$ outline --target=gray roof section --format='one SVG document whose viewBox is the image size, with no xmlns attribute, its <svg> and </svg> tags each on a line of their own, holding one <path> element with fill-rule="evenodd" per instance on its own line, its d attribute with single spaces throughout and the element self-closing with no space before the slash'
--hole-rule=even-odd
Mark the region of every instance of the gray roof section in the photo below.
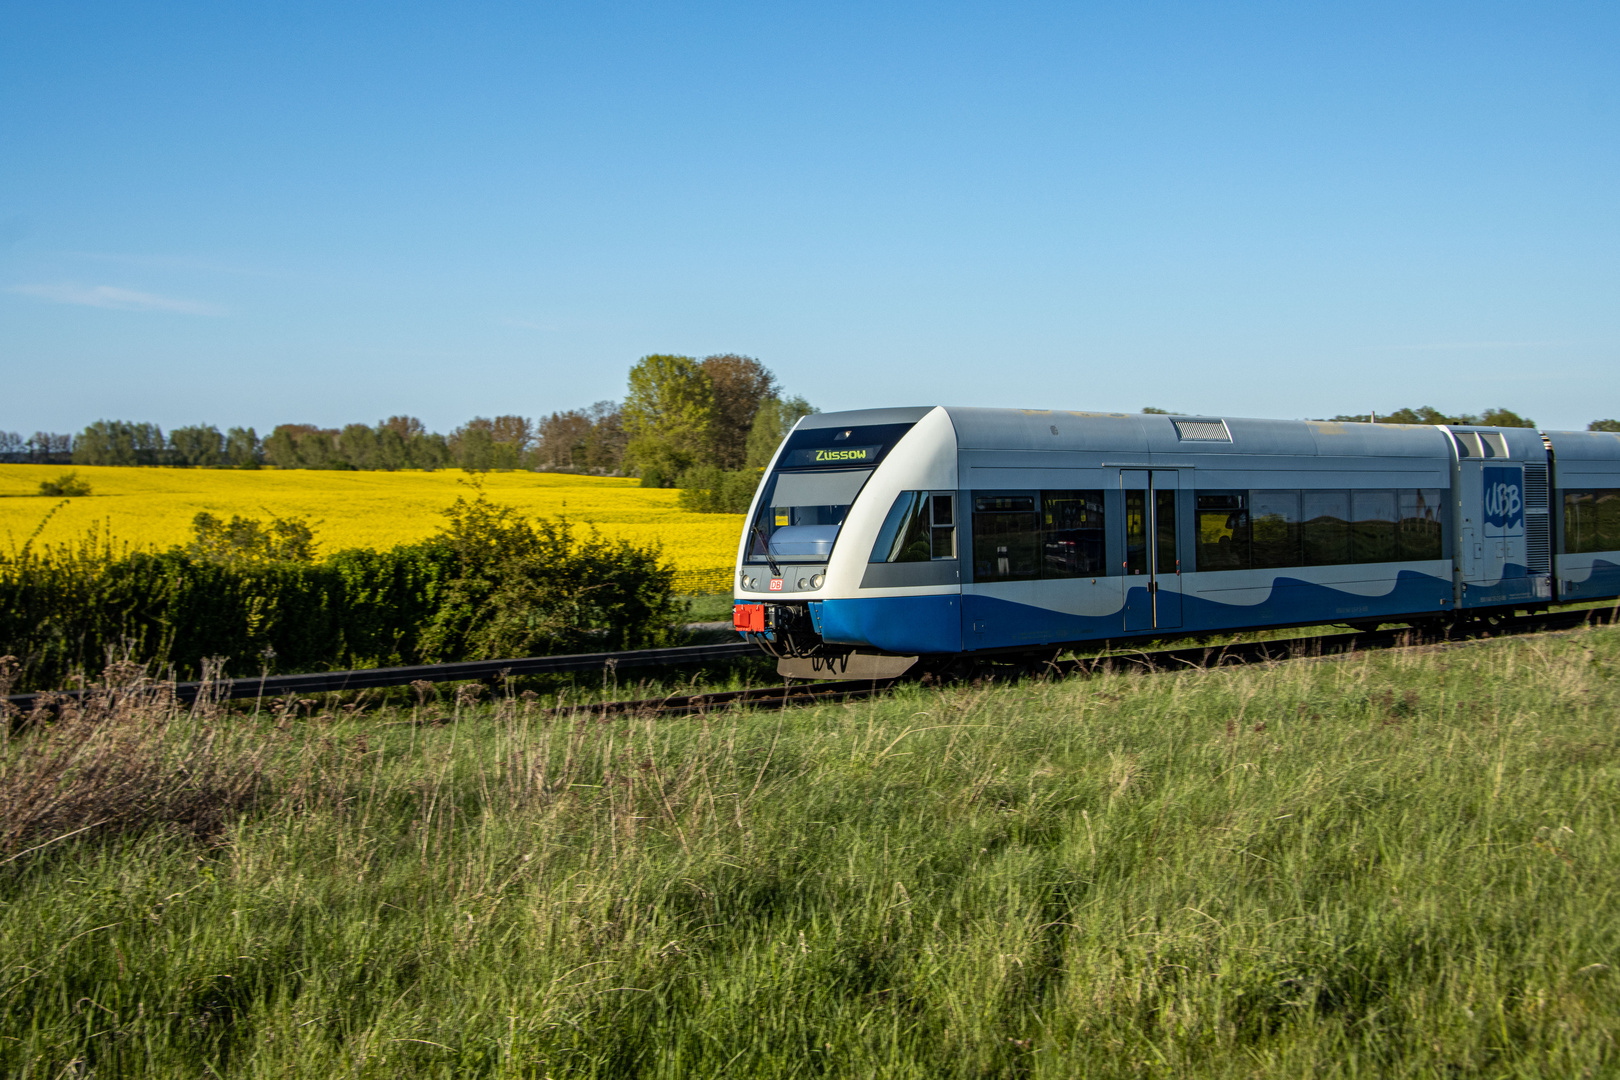
<svg viewBox="0 0 1620 1080">
<path fill-rule="evenodd" d="M 1559 465 L 1579 461 L 1620 462 L 1620 432 L 1547 432 L 1546 436 L 1552 444 L 1556 460 Z"/>
<path fill-rule="evenodd" d="M 1431 459 L 1449 456 L 1448 439 L 1442 431 L 1430 426 L 1369 424 L 1150 414 L 947 407 L 961 448 L 1038 451 L 1088 451 L 1119 455 L 1349 457 L 1407 457 Z M 1231 442 L 1184 440 L 1178 436 L 1174 420 L 1224 420 Z"/>
</svg>

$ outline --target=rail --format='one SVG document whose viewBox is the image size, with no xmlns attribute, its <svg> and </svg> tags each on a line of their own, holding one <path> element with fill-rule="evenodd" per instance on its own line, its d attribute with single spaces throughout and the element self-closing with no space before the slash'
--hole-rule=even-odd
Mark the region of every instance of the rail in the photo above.
<svg viewBox="0 0 1620 1080">
<path fill-rule="evenodd" d="M 1620 607 L 1581 609 L 1487 620 L 1439 634 L 1406 628 L 1152 650 L 1115 652 L 1063 660 L 1024 659 L 1024 669 L 1064 677 L 1132 667 L 1152 671 L 1229 666 L 1344 654 L 1359 651 L 1561 630 L 1613 622 Z M 167 684 L 178 699 L 190 702 L 205 692 L 213 699 L 279 696 L 408 685 L 415 682 L 484 681 L 520 675 L 598 672 L 727 661 L 762 655 L 752 643 L 740 642 L 607 653 L 578 654 L 190 682 Z M 913 677 L 897 679 L 812 683 L 579 705 L 553 711 L 572 713 L 690 715 L 729 707 L 778 708 L 875 696 Z M 107 691 L 90 689 L 10 695 L 6 702 L 20 712 Z M 1018 661 L 1018 657 L 987 657 L 991 660 Z M 1018 670 L 1002 665 L 1002 672 Z"/>
<path fill-rule="evenodd" d="M 1234 666 L 1350 654 L 1360 651 L 1425 646 L 1476 639 L 1566 630 L 1615 621 L 1616 609 L 1588 609 L 1487 620 L 1440 634 L 1409 628 L 1344 633 L 1227 644 L 1115 652 L 1085 657 L 1043 660 L 1027 658 L 1022 665 L 1002 665 L 997 677 L 1035 675 L 1078 678 L 1103 671 L 1133 669 L 1154 672 Z M 833 703 L 877 696 L 918 677 L 909 674 L 900 678 L 843 682 L 820 682 L 633 700 L 587 703 L 550 710 L 554 715 L 609 715 L 672 716 L 703 714 L 728 708 L 777 709 L 795 706 Z"/>
<path fill-rule="evenodd" d="M 634 668 L 700 664 L 762 655 L 757 647 L 747 642 L 728 643 L 600 653 L 576 654 L 313 673 L 218 679 L 167 684 L 179 700 L 190 701 L 205 693 L 212 699 L 265 697 L 401 686 L 420 681 L 437 682 L 500 679 L 508 676 L 615 671 Z M 43 703 L 70 701 L 106 691 L 90 690 L 45 691 L 7 696 L 8 705 L 26 713 Z"/>
</svg>

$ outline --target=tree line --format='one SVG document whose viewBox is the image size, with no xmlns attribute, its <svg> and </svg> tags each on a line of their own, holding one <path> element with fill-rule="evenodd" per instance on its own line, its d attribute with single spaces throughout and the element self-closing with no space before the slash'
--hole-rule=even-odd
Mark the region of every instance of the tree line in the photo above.
<svg viewBox="0 0 1620 1080">
<path fill-rule="evenodd" d="M 1537 426 L 1534 420 L 1507 408 L 1489 408 L 1478 414 L 1465 413 L 1447 414 L 1427 404 L 1416 408 L 1405 407 L 1386 412 L 1368 412 L 1338 415 L 1315 419 L 1336 422 L 1352 422 L 1398 424 L 1475 426 L 1532 428 Z M 1620 432 L 1620 420 L 1600 419 L 1588 423 L 1586 431 Z M 1150 406 L 1142 409 L 1142 413 L 1166 415 L 1172 411 Z"/>
<path fill-rule="evenodd" d="M 0 431 L 0 461 L 179 467 L 378 470 L 462 468 L 472 471 L 530 469 L 636 476 L 648 487 L 680 487 L 683 508 L 715 512 L 743 512 L 780 439 L 801 416 L 817 411 L 803 398 L 785 396 L 774 374 L 754 358 L 728 352 L 700 358 L 674 354 L 651 354 L 630 368 L 624 402 L 600 401 L 589 407 L 555 412 L 537 421 L 518 415 L 476 417 L 447 434 L 428 431 L 420 419 L 398 414 L 372 425 L 353 423 L 337 429 L 297 423 L 279 425 L 262 439 L 252 427 L 185 426 L 166 433 L 155 423 L 98 420 L 73 437 L 37 431 L 30 439 Z M 1533 420 L 1505 407 L 1452 415 L 1427 405 L 1329 417 L 1332 421 L 1534 427 Z M 1620 431 L 1620 419 L 1599 419 L 1587 424 L 1588 431 Z"/>
<path fill-rule="evenodd" d="M 665 354 L 646 355 L 631 368 L 624 402 L 600 401 L 587 408 L 555 412 L 537 421 L 516 414 L 474 418 L 447 434 L 429 431 L 417 417 L 396 414 L 371 426 L 360 422 L 333 429 L 305 423 L 280 424 L 262 438 L 253 427 L 183 426 L 166 433 L 155 423 L 99 419 L 74 436 L 40 432 L 29 438 L 0 431 L 0 460 L 84 465 L 369 470 L 464 468 L 472 471 L 528 469 L 639 476 L 645 486 L 674 486 L 695 469 L 705 477 L 762 467 L 792 423 L 814 409 L 801 398 L 785 398 L 774 375 L 755 358 L 727 353 L 702 358 Z"/>
<path fill-rule="evenodd" d="M 1334 421 L 1397 424 L 1478 426 L 1532 428 L 1536 426 L 1535 421 L 1506 408 L 1488 408 L 1479 414 L 1461 413 L 1454 415 L 1444 413 L 1431 406 L 1426 405 L 1415 408 L 1405 407 L 1385 413 L 1340 414 L 1327 419 Z M 1595 426 L 1615 421 L 1594 421 L 1587 430 L 1608 430 Z"/>
</svg>

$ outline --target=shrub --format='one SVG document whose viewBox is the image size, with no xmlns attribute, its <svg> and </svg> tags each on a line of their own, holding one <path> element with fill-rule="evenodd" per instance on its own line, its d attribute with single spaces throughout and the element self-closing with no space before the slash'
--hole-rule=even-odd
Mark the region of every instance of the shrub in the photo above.
<svg viewBox="0 0 1620 1080">
<path fill-rule="evenodd" d="M 657 550 L 638 548 L 622 540 L 608 540 L 595 531 L 581 540 L 568 520 L 529 522 L 513 508 L 492 503 L 480 491 L 472 501 L 461 497 L 446 513 L 448 522 L 441 539 L 455 557 L 455 576 L 448 584 L 423 635 L 422 654 L 433 659 L 477 659 L 598 648 L 631 648 L 657 644 L 665 637 L 664 625 L 677 613 L 671 591 L 675 571 L 658 566 Z"/>
<path fill-rule="evenodd" d="M 314 558 L 314 532 L 303 517 L 273 518 L 268 526 L 257 520 L 234 515 L 229 522 L 223 522 L 207 512 L 199 512 L 193 519 L 194 540 L 187 550 L 196 557 L 218 562 L 269 562 L 280 561 L 311 562 Z"/>
<path fill-rule="evenodd" d="M 121 552 L 95 535 L 73 545 L 0 557 L 0 651 L 19 658 L 18 686 L 26 690 L 60 686 L 75 672 L 97 671 L 114 654 L 194 679 L 208 658 L 222 657 L 222 674 L 241 677 L 271 671 L 329 670 L 650 646 L 664 642 L 677 612 L 672 569 L 660 566 L 658 551 L 577 531 L 567 520 L 528 522 L 513 508 L 494 504 L 481 494 L 456 501 L 439 536 L 383 551 L 347 549 L 315 561 L 313 530 L 297 519 L 220 521 L 200 513 L 191 544 L 159 552 Z"/>
<path fill-rule="evenodd" d="M 75 497 L 90 496 L 91 488 L 88 482 L 80 479 L 76 471 L 70 471 L 52 479 L 45 480 L 40 483 L 38 492 L 39 496 L 62 497 Z"/>
</svg>

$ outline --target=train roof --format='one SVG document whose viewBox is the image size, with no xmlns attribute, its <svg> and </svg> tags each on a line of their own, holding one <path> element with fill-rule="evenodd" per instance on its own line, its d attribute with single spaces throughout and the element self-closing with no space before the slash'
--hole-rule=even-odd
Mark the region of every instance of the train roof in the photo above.
<svg viewBox="0 0 1620 1080">
<path fill-rule="evenodd" d="M 1450 454 L 1446 432 L 1434 426 L 1264 419 L 1232 417 L 941 406 L 952 422 L 961 450 L 1078 451 L 1132 454 L 1286 455 L 1292 457 L 1436 457 Z M 813 414 L 801 422 L 808 428 L 917 422 L 934 407 L 914 407 Z"/>
<path fill-rule="evenodd" d="M 1546 435 L 1560 464 L 1571 461 L 1620 462 L 1620 433 L 1595 431 L 1565 432 L 1546 432 Z"/>
</svg>

